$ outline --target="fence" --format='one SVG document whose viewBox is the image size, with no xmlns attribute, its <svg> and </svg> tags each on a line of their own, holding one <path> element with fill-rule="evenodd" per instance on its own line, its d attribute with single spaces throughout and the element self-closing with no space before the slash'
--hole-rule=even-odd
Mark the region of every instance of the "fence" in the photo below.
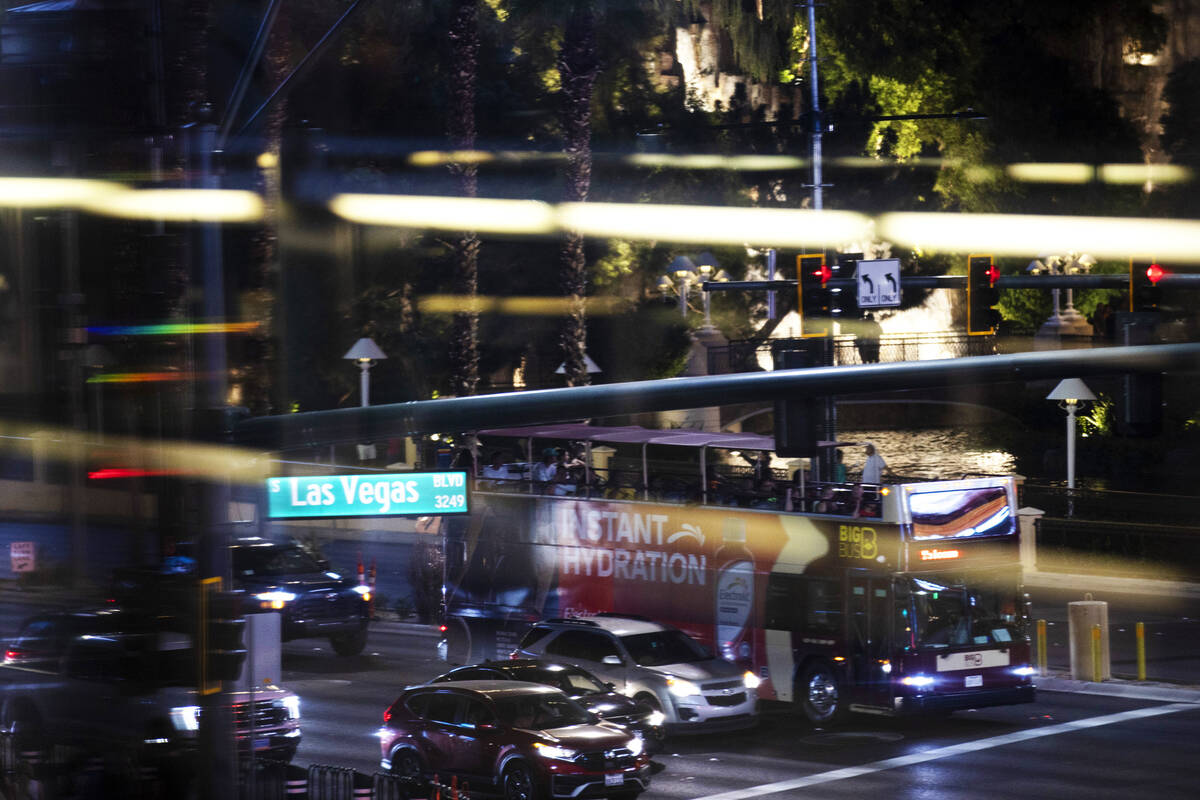
<svg viewBox="0 0 1200 800">
<path fill-rule="evenodd" d="M 916 333 L 918 334 L 885 335 L 880 338 L 877 351 L 858 348 L 861 342 L 851 335 L 839 335 L 832 338 L 833 365 L 850 365 L 864 363 L 864 350 L 868 360 L 883 362 L 900 362 L 992 354 L 996 352 L 996 340 L 994 336 L 972 336 L 956 333 Z M 812 339 L 773 339 L 768 341 L 754 340 L 733 340 L 727 346 L 708 347 L 708 374 L 724 374 L 762 370 L 764 364 L 772 364 L 772 350 L 807 347 L 812 344 Z"/>
<path fill-rule="evenodd" d="M 0 733 L 0 798 L 7 800 L 85 800 L 119 797 L 125 800 L 174 800 L 195 796 L 195 771 L 203 767 L 183 758 L 142 761 L 134 750 L 37 744 L 5 730 Z M 365 774 L 347 767 L 324 765 L 301 766 L 267 759 L 259 759 L 239 765 L 237 800 L 469 800 L 469 787 L 454 780 L 444 784 L 435 774 L 432 780 L 419 780 L 383 773 Z"/>
</svg>

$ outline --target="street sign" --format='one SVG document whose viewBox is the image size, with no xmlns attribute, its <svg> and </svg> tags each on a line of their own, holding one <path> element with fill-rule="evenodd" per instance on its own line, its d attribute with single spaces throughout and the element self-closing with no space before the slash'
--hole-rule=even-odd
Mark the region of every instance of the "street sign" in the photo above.
<svg viewBox="0 0 1200 800">
<path fill-rule="evenodd" d="M 468 514 L 467 473 L 459 471 L 444 472 L 288 477 L 269 477 L 266 482 L 268 504 L 267 517 L 273 519 L 355 517 L 380 517 L 459 514 Z"/>
<path fill-rule="evenodd" d="M 901 290 L 900 259 L 877 259 L 875 260 L 858 260 L 857 265 L 856 276 L 858 295 L 858 308 L 896 307 L 900 305 Z"/>
<path fill-rule="evenodd" d="M 29 542 L 14 542 L 10 543 L 11 570 L 16 573 L 25 572 L 31 572 L 35 570 L 36 563 L 35 558 L 35 542 L 27 541 Z"/>
</svg>

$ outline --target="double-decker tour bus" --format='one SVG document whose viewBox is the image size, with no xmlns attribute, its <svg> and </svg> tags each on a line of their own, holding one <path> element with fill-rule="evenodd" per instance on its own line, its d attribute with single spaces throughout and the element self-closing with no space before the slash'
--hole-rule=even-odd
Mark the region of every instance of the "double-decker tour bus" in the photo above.
<svg viewBox="0 0 1200 800">
<path fill-rule="evenodd" d="M 773 439 L 760 435 L 562 425 L 479 431 L 483 463 L 502 461 L 479 476 L 470 516 L 441 518 L 446 549 L 444 658 L 457 664 L 508 656 L 530 624 L 542 619 L 611 612 L 633 614 L 674 625 L 760 677 L 759 697 L 796 703 L 813 722 L 826 723 L 848 711 L 894 715 L 1029 702 L 1036 696 L 1019 561 L 1014 479 L 998 476 L 868 486 L 797 480 L 746 453 L 773 451 Z M 545 481 L 547 470 L 531 469 L 540 458 L 556 463 L 556 479 Z M 754 466 L 734 466 L 732 459 L 752 461 Z"/>
</svg>

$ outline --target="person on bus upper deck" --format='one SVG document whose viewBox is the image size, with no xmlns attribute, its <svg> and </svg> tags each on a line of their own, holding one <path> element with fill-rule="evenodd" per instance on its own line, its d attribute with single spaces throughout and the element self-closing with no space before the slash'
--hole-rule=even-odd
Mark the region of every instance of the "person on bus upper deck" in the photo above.
<svg viewBox="0 0 1200 800">
<path fill-rule="evenodd" d="M 546 491 L 547 486 L 553 482 L 558 468 L 554 448 L 545 448 L 542 454 L 542 460 L 533 466 L 531 473 L 531 478 L 539 491 Z"/>
<path fill-rule="evenodd" d="M 867 443 L 865 447 L 866 459 L 862 468 L 861 481 L 865 484 L 872 484 L 877 485 L 882 483 L 883 472 L 888 471 L 887 465 L 883 458 L 877 453 L 873 443 Z"/>
<path fill-rule="evenodd" d="M 582 479 L 582 475 L 576 475 L 577 471 L 582 469 L 583 462 L 569 455 L 568 451 L 559 447 L 556 452 L 556 459 L 555 470 L 552 480 L 554 494 L 559 496 L 572 495 L 576 492 L 578 479 Z"/>
<path fill-rule="evenodd" d="M 509 482 L 515 477 L 508 469 L 501 451 L 495 451 L 488 465 L 483 468 L 482 477 L 489 480 L 483 481 L 481 485 L 488 488 L 503 489 L 507 487 Z"/>
<path fill-rule="evenodd" d="M 841 449 L 835 449 L 834 455 L 833 474 L 833 481 L 836 483 L 847 483 L 847 469 L 844 463 L 844 455 Z"/>
</svg>

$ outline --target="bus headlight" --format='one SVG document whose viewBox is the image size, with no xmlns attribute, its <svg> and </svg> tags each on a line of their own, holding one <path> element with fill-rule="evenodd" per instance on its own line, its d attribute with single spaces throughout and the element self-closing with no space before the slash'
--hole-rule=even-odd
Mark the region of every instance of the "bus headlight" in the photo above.
<svg viewBox="0 0 1200 800">
<path fill-rule="evenodd" d="M 1034 667 L 1027 665 L 1012 668 L 1012 674 L 1023 677 L 1028 677 L 1036 674 L 1036 670 Z"/>
<path fill-rule="evenodd" d="M 932 686 L 934 682 L 934 678 L 930 676 L 917 674 L 919 675 L 906 676 L 901 679 L 901 683 L 907 686 L 918 688 L 926 688 Z"/>
</svg>

